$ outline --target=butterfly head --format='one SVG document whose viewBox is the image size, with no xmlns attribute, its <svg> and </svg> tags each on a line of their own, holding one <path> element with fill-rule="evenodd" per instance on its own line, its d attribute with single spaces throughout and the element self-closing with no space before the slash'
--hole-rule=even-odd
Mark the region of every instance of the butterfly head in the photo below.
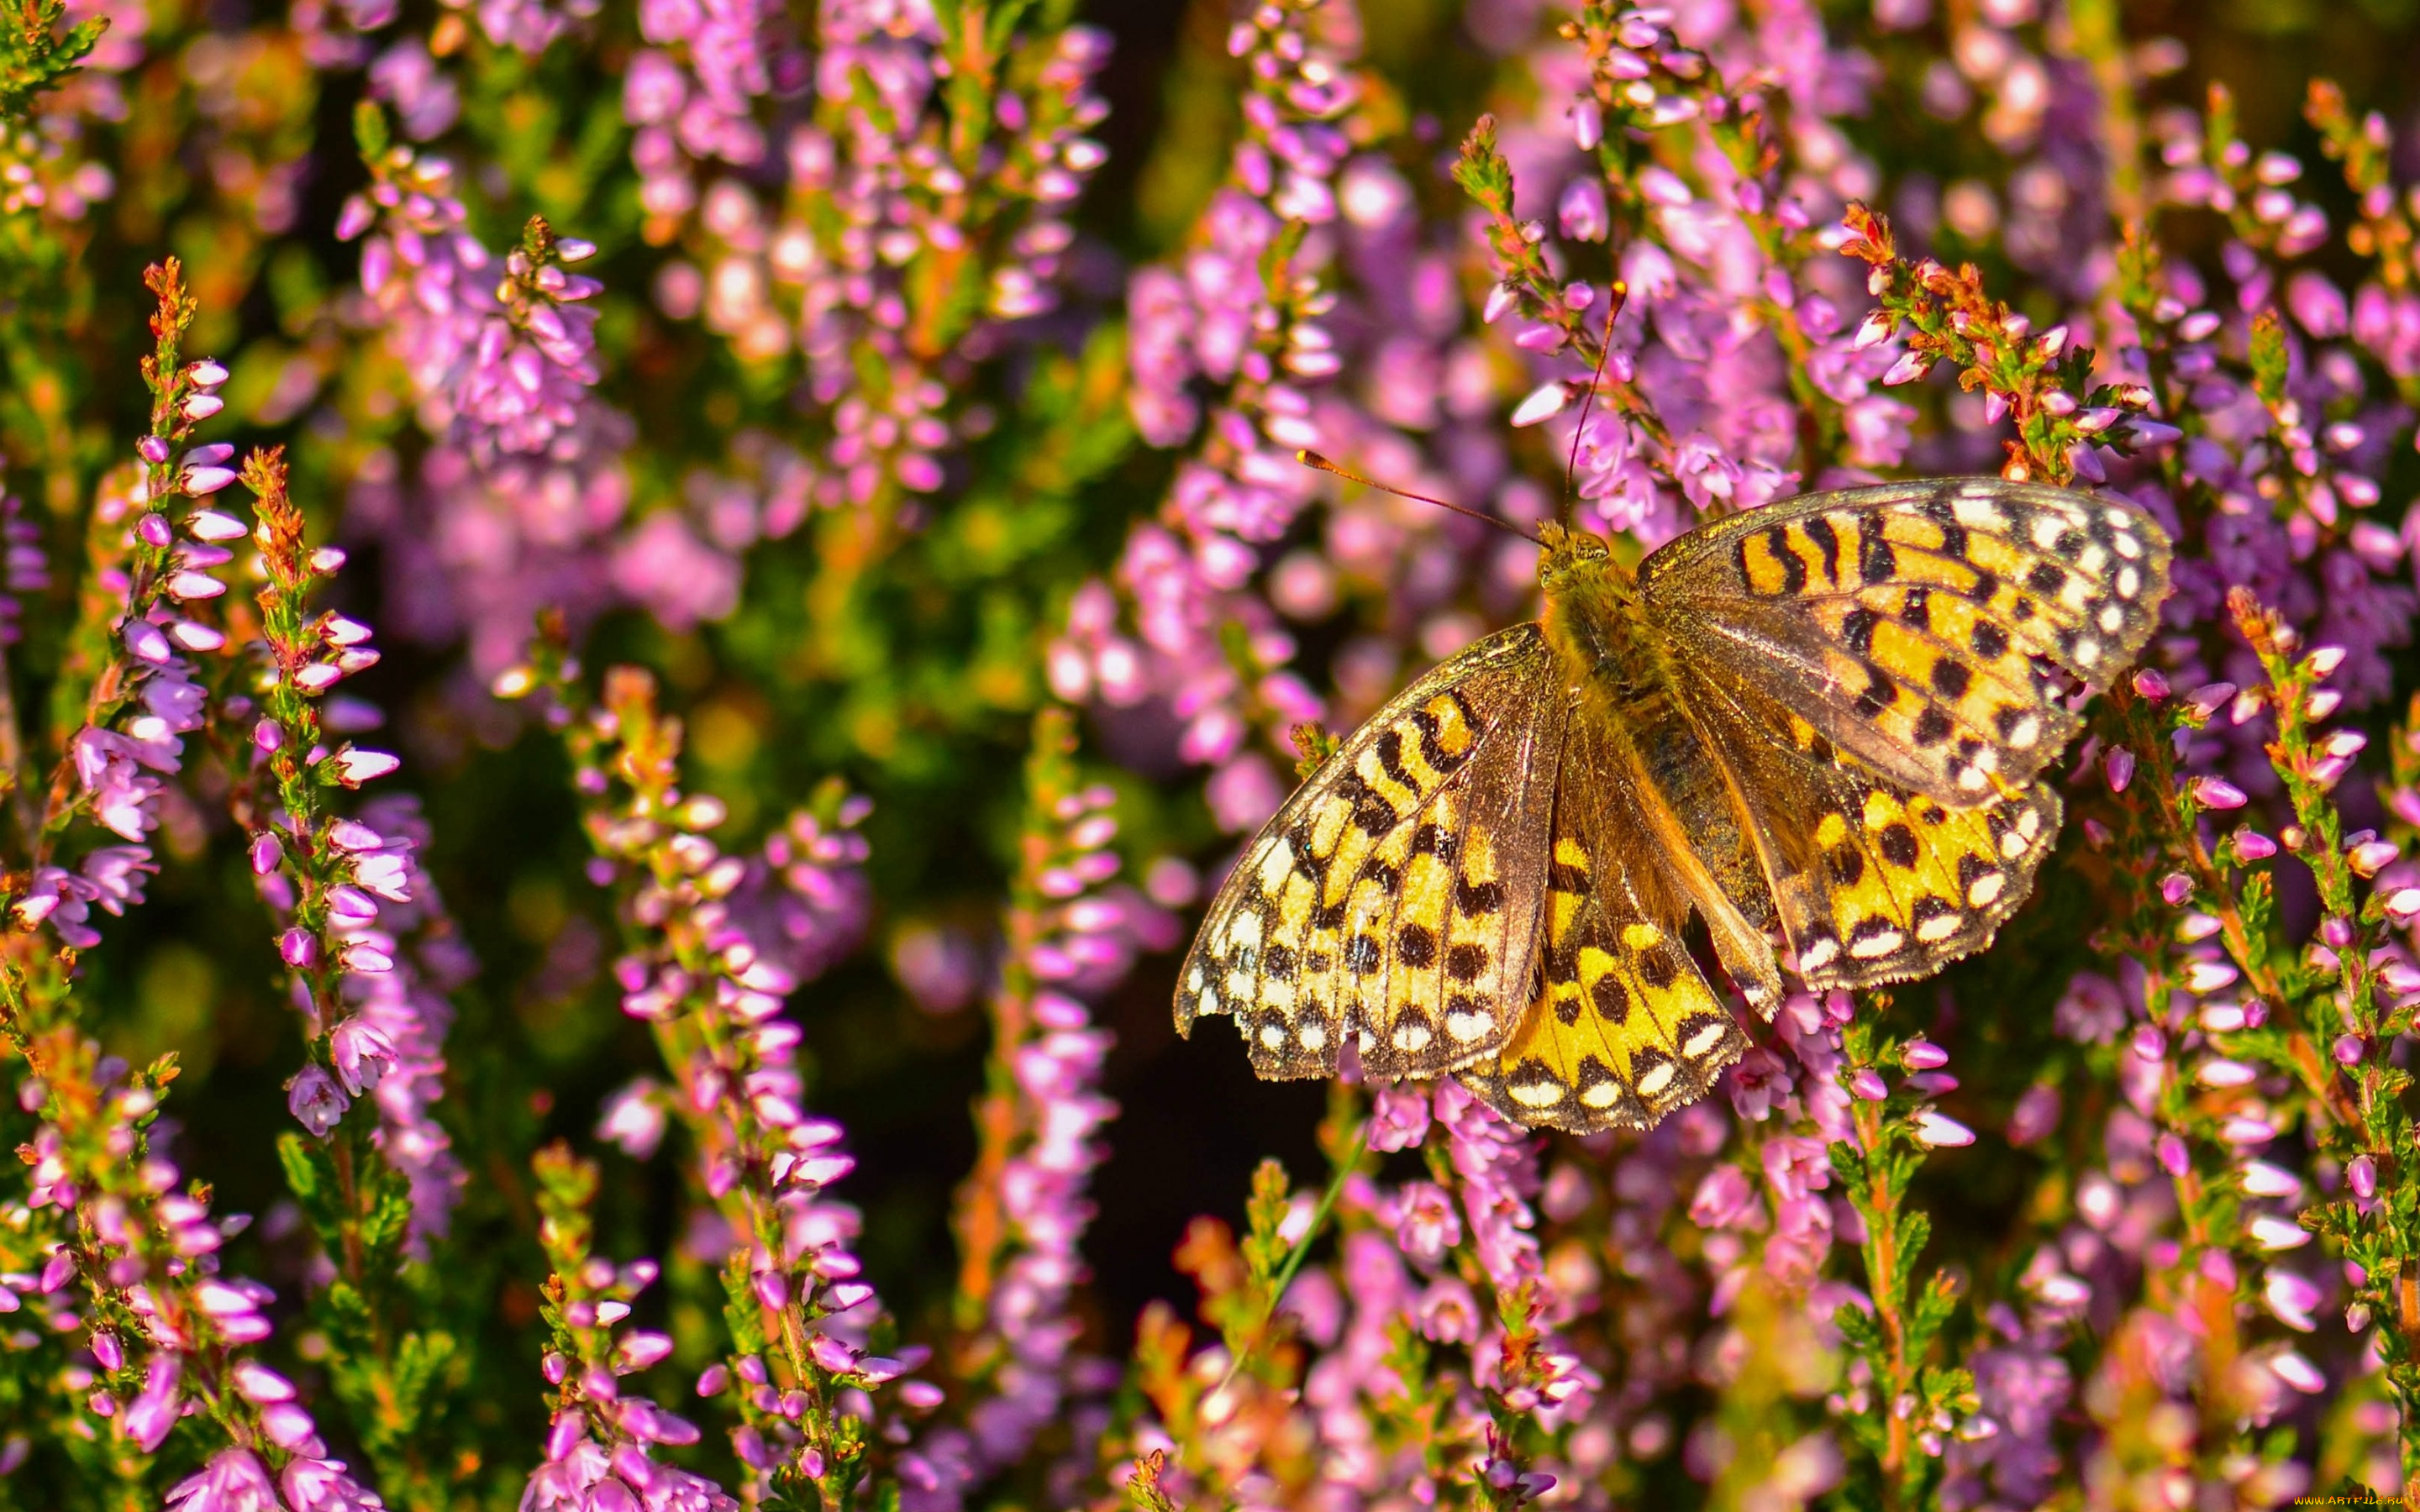
<svg viewBox="0 0 2420 1512">
<path fill-rule="evenodd" d="M 1582 585 L 1620 593 L 1629 589 L 1632 575 L 1612 556 L 1606 540 L 1589 531 L 1551 521 L 1540 523 L 1538 530 L 1544 549 L 1539 561 L 1540 584 L 1548 598 L 1560 598 Z"/>
</svg>

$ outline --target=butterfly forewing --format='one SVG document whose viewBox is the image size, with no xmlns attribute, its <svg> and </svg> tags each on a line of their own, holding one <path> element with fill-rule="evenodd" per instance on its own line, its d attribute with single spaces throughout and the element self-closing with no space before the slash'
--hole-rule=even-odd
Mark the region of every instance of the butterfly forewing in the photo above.
<svg viewBox="0 0 2420 1512">
<path fill-rule="evenodd" d="M 1508 1005 L 1523 998 L 1543 900 L 1552 772 L 1559 752 L 1568 702 L 1554 686 L 1553 664 L 1536 625 L 1522 625 L 1478 643 L 1422 679 L 1361 727 L 1303 786 L 1247 848 L 1218 895 L 1181 972 L 1176 1008 L 1180 1032 L 1203 1013 L 1233 1014 L 1258 1073 L 1272 1078 L 1328 1075 L 1350 1038 L 1368 1074 L 1380 1079 L 1436 1075 L 1495 1046 L 1504 1035 Z"/>
<path fill-rule="evenodd" d="M 1996 802 L 2022 791 L 2076 730 L 2053 665 L 2097 691 L 2130 663 L 2154 630 L 2167 587 L 2168 540 L 2159 524 L 2136 505 L 2045 486 L 1970 479 L 1883 485 L 1808 496 L 1730 517 L 1668 544 L 1641 564 L 1639 586 L 1684 670 L 1707 681 L 1752 691 L 1797 712 L 1823 735 L 1894 782 L 1956 809 Z"/>
<path fill-rule="evenodd" d="M 1618 776 L 1623 764 L 1606 731 L 1575 717 L 1557 778 L 1544 937 L 1527 1009 L 1498 1049 L 1458 1072 L 1465 1085 L 1510 1119 L 1582 1134 L 1613 1127 L 1643 1128 L 1704 1095 L 1720 1071 L 1745 1052 L 1746 1040 L 1685 949 L 1680 933 L 1689 912 L 1631 784 Z"/>
</svg>

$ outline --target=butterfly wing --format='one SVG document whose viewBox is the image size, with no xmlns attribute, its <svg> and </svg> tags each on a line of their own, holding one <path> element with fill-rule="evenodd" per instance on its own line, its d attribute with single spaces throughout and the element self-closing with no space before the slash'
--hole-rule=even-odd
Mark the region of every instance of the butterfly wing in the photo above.
<svg viewBox="0 0 2420 1512">
<path fill-rule="evenodd" d="M 1365 723 L 1295 794 L 1250 843 L 1220 889 L 1180 974 L 1174 1019 L 1182 1034 L 1203 1013 L 1235 1016 L 1255 1071 L 1265 1079 L 1331 1075 L 1342 1042 L 1355 1041 L 1365 1072 L 1376 1080 L 1434 1076 L 1496 1045 L 1509 1026 L 1501 1005 L 1517 999 L 1528 980 L 1544 887 L 1551 792 L 1570 701 L 1557 683 L 1543 634 L 1533 623 L 1486 638 L 1432 671 Z"/>
<path fill-rule="evenodd" d="M 2057 666 L 2098 692 L 2131 662 L 2155 629 L 2167 585 L 2170 543 L 2157 521 L 2133 503 L 2039 485 L 1969 478 L 1888 484 L 1807 496 L 1730 517 L 1668 544 L 1641 563 L 1639 589 L 1690 673 L 1741 696 L 1792 709 L 1827 740 L 1900 787 L 1956 809 L 1988 803 L 2021 793 L 2077 729 L 2048 667 Z"/>
<path fill-rule="evenodd" d="M 1544 941 L 1527 1009 L 1497 1050 L 1458 1072 L 1466 1088 L 1516 1122 L 1584 1134 L 1615 1127 L 1644 1128 L 1708 1092 L 1721 1070 L 1745 1053 L 1746 1040 L 1683 946 L 1681 933 L 1688 917 L 1687 884 L 1672 872 L 1670 856 L 1608 734 L 1586 717 L 1575 717 L 1566 737 L 1555 795 Z"/>
<path fill-rule="evenodd" d="M 1960 810 L 1900 784 L 1832 744 L 1807 720 L 1778 707 L 1757 707 L 1754 696 L 1702 689 L 1698 705 L 1719 759 L 1735 774 L 1778 917 L 1805 980 L 1816 989 L 1868 987 L 1919 978 L 1989 946 L 1999 926 L 2027 897 L 2037 869 L 2054 846 L 2062 812 L 2057 795 L 2044 783 Z"/>
</svg>

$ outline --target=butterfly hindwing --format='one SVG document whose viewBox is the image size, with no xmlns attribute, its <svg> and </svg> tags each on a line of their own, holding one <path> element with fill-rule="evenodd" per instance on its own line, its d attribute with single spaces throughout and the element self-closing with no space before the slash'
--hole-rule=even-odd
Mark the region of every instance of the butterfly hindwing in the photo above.
<svg viewBox="0 0 2420 1512">
<path fill-rule="evenodd" d="M 1498 1049 L 1458 1072 L 1466 1087 L 1511 1119 L 1583 1134 L 1614 1127 L 1643 1128 L 1706 1093 L 1722 1069 L 1745 1053 L 1745 1038 L 1684 947 L 1680 933 L 1688 913 L 1680 884 L 1670 875 L 1610 740 L 1586 719 L 1573 720 L 1557 781 L 1544 942 L 1528 1007 Z"/>
<path fill-rule="evenodd" d="M 1641 564 L 1638 584 L 1686 664 L 1707 680 L 1755 690 L 1796 711 L 1827 739 L 1896 782 L 1956 809 L 1997 802 L 2022 791 L 2076 731 L 2052 666 L 2098 691 L 2133 660 L 2153 631 L 2167 587 L 2168 540 L 2158 523 L 2131 501 L 1995 478 L 1888 484 L 1807 496 L 1731 517 L 1670 543 Z"/>
<path fill-rule="evenodd" d="M 1517 1000 L 1527 980 L 1544 891 L 1552 769 L 1562 741 L 1567 699 L 1553 696 L 1552 661 L 1535 625 L 1516 627 L 1476 644 L 1420 680 L 1363 725 L 1312 775 L 1247 848 L 1217 898 L 1181 973 L 1176 1008 L 1181 1033 L 1202 1013 L 1234 1015 L 1256 1072 L 1273 1078 L 1332 1074 L 1342 1044 L 1354 1041 L 1366 1073 L 1380 1079 L 1436 1075 L 1496 1045 L 1507 1027 L 1501 1005 Z"/>
<path fill-rule="evenodd" d="M 1783 709 L 1745 706 L 1717 695 L 1704 702 L 1718 757 L 1738 775 L 1777 914 L 1804 980 L 1817 989 L 1867 987 L 1916 979 L 1988 947 L 1997 929 L 2028 895 L 2036 871 L 2055 842 L 2062 808 L 2046 784 L 1960 810 L 1894 782 L 1834 745 L 1807 721 Z"/>
</svg>

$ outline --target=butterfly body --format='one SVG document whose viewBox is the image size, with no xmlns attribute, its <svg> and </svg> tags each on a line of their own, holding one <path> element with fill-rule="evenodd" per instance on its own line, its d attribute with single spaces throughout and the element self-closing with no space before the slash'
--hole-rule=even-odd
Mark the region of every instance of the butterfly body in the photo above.
<svg viewBox="0 0 2420 1512">
<path fill-rule="evenodd" d="M 1263 1076 L 1331 1075 L 1347 1047 L 1377 1081 L 1454 1074 L 1511 1118 L 1571 1130 L 1645 1125 L 1702 1094 L 1748 1041 L 1685 941 L 1697 929 L 1746 1002 L 1769 1015 L 1780 999 L 1785 961 L 1814 988 L 1909 980 L 1987 945 L 2055 839 L 2060 806 L 2037 776 L 2076 728 L 2065 683 L 2098 690 L 2131 660 L 2156 623 L 2169 548 L 2160 526 L 2132 504 L 1994 479 L 1891 485 L 1805 497 L 1725 519 L 1664 546 L 1631 573 L 1597 536 L 1548 525 L 1542 532 L 1543 620 L 1487 638 L 1422 678 L 1346 740 L 1241 855 L 1180 974 L 1176 1022 L 1232 1013 Z"/>
</svg>

